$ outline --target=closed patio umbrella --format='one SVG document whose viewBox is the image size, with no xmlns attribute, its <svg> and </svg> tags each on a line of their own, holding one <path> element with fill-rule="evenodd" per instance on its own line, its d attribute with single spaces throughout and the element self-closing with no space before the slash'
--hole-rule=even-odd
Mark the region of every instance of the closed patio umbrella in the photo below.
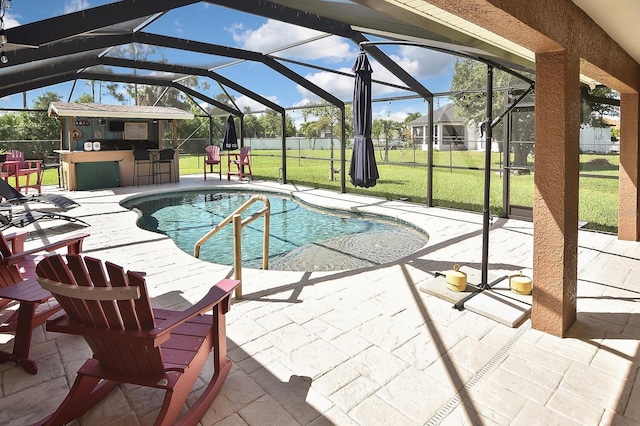
<svg viewBox="0 0 640 426">
<path fill-rule="evenodd" d="M 372 120 L 371 101 L 372 69 L 365 52 L 361 50 L 352 69 L 355 74 L 353 109 L 354 118 L 353 123 L 355 135 L 349 174 L 351 183 L 355 186 L 367 188 L 375 186 L 376 182 L 379 177 L 372 140 L 371 141 Z"/>
<path fill-rule="evenodd" d="M 225 128 L 222 147 L 223 150 L 234 150 L 238 148 L 237 136 L 236 131 L 235 124 L 232 115 L 229 115 L 226 123 Z"/>
</svg>

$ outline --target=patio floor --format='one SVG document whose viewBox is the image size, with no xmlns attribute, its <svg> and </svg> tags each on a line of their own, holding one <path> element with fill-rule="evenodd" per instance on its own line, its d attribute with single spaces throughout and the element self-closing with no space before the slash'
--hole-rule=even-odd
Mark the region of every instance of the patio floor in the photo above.
<svg viewBox="0 0 640 426">
<path fill-rule="evenodd" d="M 243 300 L 235 301 L 227 317 L 230 357 L 235 364 L 220 394 L 202 420 L 202 425 L 433 425 L 438 424 L 583 425 L 638 424 L 640 420 L 639 350 L 640 330 L 640 243 L 616 241 L 615 236 L 579 231 L 578 320 L 564 340 L 531 329 L 529 319 L 514 329 L 472 312 L 453 309 L 451 303 L 420 291 L 420 284 L 457 263 L 480 270 L 482 239 L 482 215 L 266 182 L 243 183 L 212 180 L 203 181 L 201 176 L 183 176 L 178 184 L 63 193 L 82 205 L 66 213 L 90 223 L 83 253 L 147 273 L 147 281 L 154 306 L 183 309 L 198 300 L 215 281 L 232 275 L 232 267 L 202 262 L 179 250 L 168 238 L 136 228 L 136 214 L 119 206 L 118 202 L 130 195 L 181 188 L 228 186 L 294 192 L 297 197 L 315 204 L 392 215 L 428 231 L 430 243 L 417 253 L 390 264 L 349 271 L 325 272 L 286 272 L 243 269 Z M 30 356 L 38 361 L 39 373 L 33 376 L 12 364 L 0 364 L 0 425 L 29 425 L 55 410 L 90 351 L 82 338 L 45 332 L 43 326 L 35 331 Z M 77 423 L 84 425 L 151 425 L 162 396 L 148 389 L 127 385 L 119 387 Z M 499 275 L 532 270 L 532 224 L 524 221 L 496 219 L 490 233 L 490 272 Z M 30 226 L 27 249 L 78 231 L 80 227 L 57 221 L 43 221 Z M 0 336 L 0 349 L 11 349 L 10 336 Z M 46 187 L 46 192 L 60 192 L 56 187 Z"/>
</svg>

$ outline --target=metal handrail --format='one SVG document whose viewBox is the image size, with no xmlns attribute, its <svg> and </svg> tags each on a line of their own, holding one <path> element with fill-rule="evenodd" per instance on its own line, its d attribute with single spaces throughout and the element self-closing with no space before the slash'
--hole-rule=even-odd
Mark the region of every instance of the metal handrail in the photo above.
<svg viewBox="0 0 640 426">
<path fill-rule="evenodd" d="M 228 216 L 222 221 L 215 226 L 195 243 L 194 248 L 194 257 L 199 258 L 201 246 L 225 226 L 233 221 L 234 255 L 234 279 L 241 281 L 242 277 L 241 254 L 241 232 L 244 227 L 261 217 L 264 216 L 263 242 L 263 258 L 262 269 L 267 270 L 268 266 L 269 239 L 270 201 L 266 196 L 262 195 L 254 195 Z M 253 204 L 258 201 L 262 201 L 265 205 L 262 209 L 241 221 L 241 213 L 247 210 Z M 236 299 L 242 299 L 242 283 L 235 288 L 235 295 Z"/>
</svg>

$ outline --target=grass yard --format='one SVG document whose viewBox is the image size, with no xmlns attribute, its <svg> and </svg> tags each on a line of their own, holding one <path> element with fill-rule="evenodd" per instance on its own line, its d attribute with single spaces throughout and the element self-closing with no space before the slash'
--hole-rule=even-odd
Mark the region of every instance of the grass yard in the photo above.
<svg viewBox="0 0 640 426">
<path fill-rule="evenodd" d="M 434 167 L 433 190 L 433 201 L 436 206 L 481 212 L 483 208 L 484 166 L 484 152 L 471 151 L 434 152 Z M 407 198 L 414 203 L 426 203 L 426 150 L 398 149 L 388 151 L 388 163 L 383 164 L 381 152 L 376 152 L 380 177 L 376 186 L 368 189 L 355 188 L 349 181 L 347 160 L 346 191 L 388 199 Z M 618 180 L 580 177 L 579 221 L 587 222 L 587 228 L 609 232 L 617 232 L 618 209 Z M 334 180 L 330 181 L 330 150 L 317 150 L 289 151 L 286 165 L 288 182 L 313 187 L 340 190 L 339 149 L 334 151 Z M 618 177 L 619 155 L 581 154 L 581 174 Z M 276 180 L 280 177 L 281 158 L 278 152 L 255 150 L 252 156 L 252 168 L 255 179 Z M 510 199 L 512 205 L 533 206 L 534 174 L 511 175 Z M 502 215 L 503 189 L 504 179 L 498 171 L 491 176 L 491 212 L 495 215 Z M 180 174 L 203 174 L 202 157 L 184 154 L 180 159 Z M 57 185 L 57 170 L 46 170 L 43 177 L 43 185 Z M 504 161 L 503 153 L 492 153 L 492 169 L 501 170 Z M 346 150 L 346 160 L 351 159 L 351 150 Z M 474 168 L 478 170 L 461 169 L 454 167 Z M 532 166 L 532 157 L 528 165 Z"/>
</svg>

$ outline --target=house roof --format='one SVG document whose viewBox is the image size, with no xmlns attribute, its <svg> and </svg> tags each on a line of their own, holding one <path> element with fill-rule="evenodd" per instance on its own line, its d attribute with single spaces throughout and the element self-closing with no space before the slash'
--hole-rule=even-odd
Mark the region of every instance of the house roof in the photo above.
<svg viewBox="0 0 640 426">
<path fill-rule="evenodd" d="M 463 121 L 457 114 L 454 104 L 447 104 L 433 111 L 434 122 L 438 123 L 443 122 L 461 122 Z M 408 123 L 412 126 L 429 125 L 429 120 L 428 113 Z"/>
<path fill-rule="evenodd" d="M 112 105 L 92 103 L 77 103 L 55 102 L 50 104 L 48 111 L 49 116 L 56 117 L 89 117 L 112 118 L 131 118 L 154 119 L 190 119 L 194 118 L 194 114 L 172 107 L 141 106 L 121 105 Z"/>
</svg>

